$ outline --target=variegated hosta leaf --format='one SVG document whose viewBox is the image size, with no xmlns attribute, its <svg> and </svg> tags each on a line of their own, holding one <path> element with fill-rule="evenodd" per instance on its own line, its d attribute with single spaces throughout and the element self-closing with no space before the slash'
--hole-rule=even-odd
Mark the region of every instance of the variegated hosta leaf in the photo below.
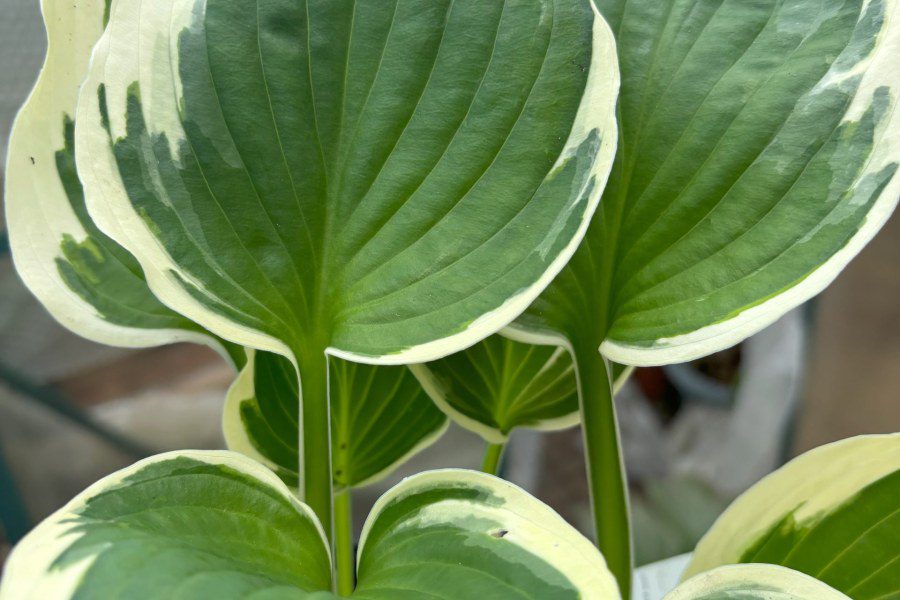
<svg viewBox="0 0 900 600">
<path fill-rule="evenodd" d="M 100 231 L 88 217 L 83 191 L 75 170 L 74 117 L 79 86 L 86 75 L 91 48 L 103 32 L 108 3 L 103 0 L 42 1 L 41 6 L 48 33 L 48 53 L 35 88 L 16 118 L 10 139 L 5 197 L 7 223 L 14 262 L 23 281 L 57 320 L 80 335 L 104 343 L 120 346 L 145 346 L 185 340 L 213 343 L 200 327 L 162 304 L 149 290 L 138 262 L 124 249 Z"/>
<path fill-rule="evenodd" d="M 453 600 L 464 598 L 507 598 L 615 600 L 620 598 L 615 581 L 595 547 L 551 509 L 519 488 L 501 479 L 478 472 L 462 470 L 429 471 L 406 479 L 383 496 L 375 505 L 363 529 L 360 542 L 357 590 L 353 597 L 377 599 L 415 600 L 431 597 Z"/>
<path fill-rule="evenodd" d="M 611 34 L 588 0 L 527 0 L 523 2 L 385 0 L 337 1 L 256 0 L 162 0 L 117 3 L 96 50 L 79 100 L 76 143 L 89 212 L 103 230 L 137 256 L 156 294 L 167 304 L 226 340 L 292 357 L 299 372 L 302 397 L 304 499 L 329 523 L 331 467 L 328 463 L 328 403 L 325 354 L 379 364 L 414 362 L 441 357 L 486 337 L 516 317 L 564 265 L 583 236 L 608 173 L 617 134 L 613 110 L 618 78 Z"/>
<path fill-rule="evenodd" d="M 900 88 L 900 1 L 891 0 L 598 0 L 598 6 L 615 32 L 623 80 L 619 102 L 620 143 L 609 183 L 585 240 L 567 266 L 516 325 L 519 340 L 572 344 L 583 395 L 585 437 L 594 497 L 604 503 L 595 507 L 602 549 L 624 587 L 627 583 L 625 548 L 613 549 L 629 536 L 618 524 L 628 520 L 620 464 L 609 385 L 596 349 L 608 360 L 633 365 L 656 365 L 690 360 L 736 344 L 823 289 L 875 234 L 895 208 L 900 192 L 900 110 L 896 110 Z"/>
<path fill-rule="evenodd" d="M 491 334 L 521 312 L 565 263 L 584 232 L 605 181 L 616 136 L 613 108 L 618 78 L 611 35 L 588 1 L 536 0 L 513 2 L 380 0 L 328 2 L 263 0 L 248 5 L 224 0 L 163 0 L 118 3 L 95 54 L 79 106 L 79 167 L 92 216 L 139 259 L 159 296 L 172 306 L 223 337 L 254 347 L 296 355 L 301 370 L 323 351 L 373 362 L 406 362 L 443 356 Z"/>
<path fill-rule="evenodd" d="M 0 587 L 2 600 L 147 597 L 284 598 L 333 599 L 328 547 L 322 530 L 309 508 L 301 504 L 278 478 L 252 460 L 232 452 L 173 452 L 148 459 L 100 481 L 35 529 L 12 551 Z M 612 600 L 620 596 L 598 550 L 550 509 L 512 484 L 480 473 L 454 470 L 425 473 L 401 482 L 378 502 L 364 529 L 359 556 L 358 587 L 351 597 L 375 600 L 395 600 L 424 598 L 561 599 Z"/>
<path fill-rule="evenodd" d="M 438 439 L 446 429 L 448 422 L 446 417 L 433 403 L 406 367 L 360 365 L 332 357 L 329 361 L 330 387 L 332 466 L 335 485 L 340 488 L 359 487 L 376 481 L 387 475 L 406 460 Z M 264 352 L 249 353 L 248 362 L 229 391 L 223 418 L 225 435 L 229 448 L 256 459 L 270 467 L 290 486 L 298 485 L 299 447 L 300 434 L 297 375 L 291 362 L 276 354 Z"/>
<path fill-rule="evenodd" d="M 111 599 L 133 597 L 234 599 L 251 597 L 294 598 L 331 587 L 331 564 L 325 535 L 313 514 L 269 471 L 253 461 L 236 453 L 216 451 L 171 452 L 146 459 L 99 481 L 37 527 L 16 546 L 8 559 L 0 586 L 1 600 L 31 600 L 79 598 Z"/>
<path fill-rule="evenodd" d="M 779 566 L 763 564 L 726 566 L 695 576 L 665 596 L 665 600 L 850 600 L 847 596 L 835 590 L 822 582 L 796 571 Z"/>
<path fill-rule="evenodd" d="M 622 86 L 619 104 L 621 133 L 617 163 L 588 236 L 570 265 L 534 306 L 523 325 L 598 347 L 611 360 L 634 365 L 678 362 L 706 355 L 741 341 L 824 288 L 881 227 L 896 206 L 900 189 L 900 111 L 896 110 L 900 88 L 900 4 L 895 0 L 765 0 L 753 2 L 738 0 L 601 0 L 598 5 L 616 33 L 622 71 Z"/>
<path fill-rule="evenodd" d="M 764 479 L 736 500 L 701 541 L 686 572 L 690 576 L 728 563 L 772 563 L 795 569 L 821 580 L 855 600 L 882 599 L 900 597 L 900 434 L 876 436 L 863 436 L 831 444 L 806 453 Z"/>
<path fill-rule="evenodd" d="M 505 443 L 513 429 L 521 427 L 543 430 L 551 430 L 569 427 L 579 422 L 576 378 L 570 354 L 562 347 L 525 344 L 495 335 L 461 352 L 439 360 L 410 367 L 436 404 L 460 425 L 480 435 L 489 443 Z M 617 373 L 622 380 L 628 376 L 624 367 L 618 367 Z"/>
</svg>

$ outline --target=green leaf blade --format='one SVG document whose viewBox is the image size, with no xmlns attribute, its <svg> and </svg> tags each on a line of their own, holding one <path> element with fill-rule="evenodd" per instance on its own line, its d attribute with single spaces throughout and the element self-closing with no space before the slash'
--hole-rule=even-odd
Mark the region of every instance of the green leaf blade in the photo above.
<svg viewBox="0 0 900 600">
<path fill-rule="evenodd" d="M 265 2 L 251 18 L 233 5 L 115 7 L 84 93 L 81 111 L 89 127 L 79 128 L 79 143 L 104 157 L 83 166 L 89 207 L 105 230 L 135 252 L 160 294 L 173 306 L 226 338 L 280 353 L 314 342 L 340 356 L 375 362 L 399 362 L 445 354 L 485 336 L 516 316 L 561 267 L 583 233 L 609 166 L 615 136 L 612 108 L 617 78 L 608 31 L 588 4 L 538 0 L 521 4 L 464 6 L 442 1 L 419 11 L 414 3 L 363 3 L 357 11 L 348 5 Z M 155 57 L 152 67 L 140 68 L 141 58 Z"/>
<path fill-rule="evenodd" d="M 578 314 L 596 313 L 589 335 L 608 358 L 627 364 L 647 365 L 690 360 L 735 344 L 775 320 L 778 316 L 822 290 L 879 229 L 897 204 L 898 157 L 897 85 L 890 59 L 900 37 L 896 2 L 781 2 L 625 2 L 611 0 L 599 6 L 617 30 L 623 78 L 620 106 L 622 136 L 617 162 L 590 234 L 567 269 L 521 322 L 523 329 L 571 336 L 586 329 Z"/>
<path fill-rule="evenodd" d="M 648 117 L 635 126 L 655 134 L 652 144 L 636 142 L 633 157 L 641 157 L 623 184 L 626 188 L 613 285 L 616 296 L 606 353 L 623 360 L 630 346 L 660 347 L 694 344 L 703 355 L 717 349 L 707 339 L 722 336 L 717 346 L 757 330 L 828 283 L 849 259 L 844 250 L 870 238 L 892 210 L 897 196 L 885 188 L 895 184 L 897 157 L 891 147 L 897 126 L 887 108 L 897 102 L 885 58 L 895 36 L 893 3 L 816 3 L 776 6 L 727 3 L 711 17 L 664 89 L 669 96 L 646 101 Z M 679 39 L 662 37 L 662 54 Z"/>
</svg>

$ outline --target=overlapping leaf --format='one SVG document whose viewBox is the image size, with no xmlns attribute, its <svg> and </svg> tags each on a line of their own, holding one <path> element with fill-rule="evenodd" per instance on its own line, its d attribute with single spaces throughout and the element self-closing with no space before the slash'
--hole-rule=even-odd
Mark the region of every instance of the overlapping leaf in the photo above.
<svg viewBox="0 0 900 600">
<path fill-rule="evenodd" d="M 406 367 L 359 365 L 333 357 L 329 360 L 330 376 L 331 438 L 333 478 L 337 488 L 353 488 L 372 483 L 387 475 L 408 458 L 437 440 L 447 427 L 447 419 L 426 394 Z M 294 367 L 286 358 L 270 353 L 250 353 L 247 364 L 229 391 L 224 413 L 224 431 L 229 448 L 261 461 L 275 471 L 288 485 L 296 486 L 298 481 L 300 431 L 297 376 Z"/>
<path fill-rule="evenodd" d="M 2 600 L 85 597 L 104 598 L 139 596 L 242 598 L 267 592 L 273 597 L 306 597 L 303 593 L 331 589 L 331 563 L 324 533 L 313 515 L 272 473 L 253 461 L 234 453 L 209 451 L 169 453 L 153 457 L 99 481 L 33 530 L 13 551 L 6 566 L 0 590 Z"/>
<path fill-rule="evenodd" d="M 561 347 L 525 345 L 495 335 L 464 351 L 434 362 L 411 366 L 412 371 L 439 406 L 457 422 L 480 435 L 491 443 L 505 443 L 514 427 L 528 427 L 550 429 L 572 426 L 578 419 L 578 402 L 574 370 L 570 357 Z"/>
<path fill-rule="evenodd" d="M 313 515 L 277 477 L 251 460 L 231 452 L 183 452 L 156 456 L 100 481 L 42 524 L 12 552 L 0 588 L 0 598 L 7 600 L 82 597 L 111 598 L 126 596 L 248 598 L 338 598 L 331 591 L 331 565 L 324 533 Z M 615 584 L 596 548 L 548 508 L 513 485 L 483 474 L 456 470 L 425 473 L 402 482 L 379 501 L 365 526 L 359 554 L 358 587 L 351 597 L 378 600 L 431 597 L 450 599 L 471 597 L 606 600 L 618 596 Z"/>
<path fill-rule="evenodd" d="M 436 597 L 447 599 L 487 597 L 548 599 L 577 598 L 603 600 L 619 598 L 616 583 L 595 547 L 547 506 L 506 481 L 477 472 L 460 470 L 430 471 L 410 478 L 394 488 L 378 501 L 363 530 L 360 542 L 357 596 L 375 599 Z"/>
</svg>

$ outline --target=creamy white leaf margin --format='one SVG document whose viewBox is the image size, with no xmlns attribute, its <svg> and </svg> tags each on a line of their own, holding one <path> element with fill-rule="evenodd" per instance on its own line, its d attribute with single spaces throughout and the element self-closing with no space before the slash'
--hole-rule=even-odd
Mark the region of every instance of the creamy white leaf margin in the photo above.
<svg viewBox="0 0 900 600">
<path fill-rule="evenodd" d="M 233 451 L 239 452 L 259 462 L 276 471 L 284 467 L 276 464 L 258 451 L 249 438 L 240 416 L 240 407 L 244 401 L 255 396 L 254 372 L 256 352 L 247 347 L 247 362 L 227 391 L 222 421 L 223 431 L 227 447 Z M 439 426 L 425 436 L 401 457 L 382 470 L 351 487 L 355 489 L 378 483 L 415 455 L 432 445 L 443 436 L 449 426 L 449 420 L 445 419 Z"/>
<path fill-rule="evenodd" d="M 695 576 L 666 595 L 663 600 L 712 600 L 732 597 L 739 594 L 739 598 L 765 600 L 851 600 L 847 596 L 821 581 L 802 573 L 782 566 L 766 564 L 743 564 L 725 566 Z"/>
<path fill-rule="evenodd" d="M 67 234 L 79 243 L 88 236 L 72 209 L 56 168 L 55 153 L 65 146 L 63 122 L 64 114 L 74 118 L 79 88 L 87 72 L 91 49 L 104 31 L 105 0 L 41 0 L 41 10 L 47 31 L 48 51 L 35 86 L 14 121 L 7 160 L 5 193 L 6 215 L 13 260 L 17 271 L 28 289 L 36 296 L 58 322 L 81 336 L 104 344 L 123 347 L 145 347 L 183 341 L 207 344 L 221 351 L 217 344 L 201 333 L 176 329 L 147 329 L 117 325 L 104 319 L 95 308 L 67 285 L 60 275 L 56 262 L 62 255 L 60 243 Z"/>
<path fill-rule="evenodd" d="M 213 465 L 222 465 L 252 477 L 287 499 L 298 512 L 315 524 L 323 546 L 323 554 L 330 556 L 330 548 L 320 523 L 310 508 L 300 502 L 276 475 L 258 463 L 238 453 L 225 451 L 174 451 L 147 458 L 98 481 L 40 524 L 15 546 L 7 561 L 0 585 L 0 600 L 42 600 L 72 597 L 97 555 L 89 556 L 64 568 L 55 568 L 51 566 L 64 551 L 82 536 L 83 532 L 72 532 L 73 520 L 91 499 L 120 484 L 129 477 L 154 464 L 181 458 L 185 458 Z"/>
<path fill-rule="evenodd" d="M 839 506 L 867 486 L 900 469 L 900 434 L 860 436 L 819 447 L 802 455 L 763 479 L 738 498 L 719 518 L 698 545 L 684 574 L 686 578 L 721 565 L 738 562 L 744 552 L 788 514 L 792 513 L 799 526 L 816 519 Z"/>
<path fill-rule="evenodd" d="M 180 270 L 130 204 L 101 124 L 97 88 L 107 81 L 108 111 L 113 138 L 125 135 L 126 87 L 135 81 L 157 84 L 140 87 L 150 91 L 161 81 L 173 81 L 173 92 L 142 97 L 150 135 L 165 133 L 174 150 L 186 136 L 178 120 L 177 99 L 181 97 L 177 75 L 177 32 L 192 25 L 195 6 L 204 6 L 204 1 L 182 2 L 167 1 L 131 2 L 116 5 L 110 26 L 94 50 L 90 72 L 79 99 L 78 120 L 91 125 L 79 127 L 76 133 L 78 168 L 83 180 L 89 211 L 101 230 L 132 252 L 142 265 L 152 291 L 168 305 L 219 336 L 235 343 L 292 357 L 284 342 L 215 313 L 191 296 L 169 272 Z M 601 146 L 591 172 L 595 180 L 577 235 L 533 285 L 524 289 L 456 334 L 384 356 L 361 355 L 331 347 L 327 353 L 350 361 L 370 364 L 391 365 L 426 362 L 440 358 L 476 343 L 511 322 L 541 293 L 571 258 L 585 234 L 611 169 L 618 135 L 614 109 L 619 87 L 619 73 L 614 39 L 608 25 L 591 2 L 594 15 L 592 60 L 585 90 L 572 129 L 557 164 L 573 153 L 594 129 L 600 130 Z M 201 283 L 179 273 L 192 284 L 203 290 Z M 168 57 L 160 54 L 167 45 Z"/>
<path fill-rule="evenodd" d="M 91 217 L 101 230 L 133 254 L 141 265 L 151 290 L 165 304 L 223 338 L 256 348 L 268 350 L 287 356 L 292 355 L 283 343 L 248 328 L 240 326 L 204 308 L 171 275 L 174 264 L 138 214 L 132 208 L 109 143 L 109 137 L 103 127 L 97 90 L 102 83 L 115 82 L 106 86 L 107 114 L 113 139 L 125 136 L 127 89 L 132 82 L 144 82 L 151 78 L 158 81 L 177 81 L 173 74 L 178 67 L 171 62 L 178 53 L 169 54 L 170 45 L 177 46 L 177 34 L 173 40 L 169 33 L 189 27 L 193 20 L 193 3 L 168 0 L 157 2 L 118 2 L 112 7 L 109 25 L 94 48 L 88 73 L 79 95 L 76 117 L 78 124 L 75 134 L 77 168 L 84 187 L 86 203 Z M 177 97 L 172 93 L 142 93 L 144 112 L 154 111 L 154 118 L 147 122 L 152 134 L 166 134 L 174 151 L 185 136 L 178 119 Z M 153 57 L 141 63 L 142 57 Z M 152 91 L 155 86 L 142 86 Z"/>
<path fill-rule="evenodd" d="M 498 477 L 475 471 L 460 469 L 441 469 L 422 473 L 405 479 L 385 493 L 375 504 L 366 521 L 361 534 L 358 551 L 357 564 L 361 562 L 366 550 L 367 537 L 384 509 L 404 497 L 434 489 L 457 487 L 475 487 L 488 489 L 492 495 L 502 501 L 495 506 L 464 500 L 440 500 L 432 503 L 416 512 L 415 523 L 419 525 L 438 523 L 456 524 L 462 520 L 476 522 L 481 518 L 499 525 L 506 531 L 502 541 L 517 545 L 527 552 L 542 559 L 571 582 L 585 600 L 612 600 L 621 598 L 616 580 L 609 571 L 602 555 L 592 543 L 549 507 L 520 488 Z M 485 534 L 494 530 L 493 525 Z"/>
<path fill-rule="evenodd" d="M 600 351 L 607 357 L 619 363 L 637 366 L 653 366 L 690 361 L 730 347 L 768 326 L 786 313 L 824 290 L 879 231 L 894 211 L 900 198 L 900 169 L 882 191 L 862 225 L 845 246 L 793 287 L 729 319 L 683 335 L 659 339 L 651 346 L 624 345 L 608 338 L 601 344 Z M 876 90 L 887 87 L 890 97 L 889 115 L 876 133 L 873 152 L 857 180 L 878 172 L 891 163 L 900 162 L 900 111 L 896 108 L 900 102 L 900 57 L 900 0 L 885 0 L 884 22 L 873 50 L 865 59 L 851 68 L 855 72 L 865 72 L 842 123 L 857 120 L 871 106 Z M 847 74 L 832 70 L 827 73 L 819 85 L 823 87 L 837 83 Z"/>
<path fill-rule="evenodd" d="M 222 418 L 222 428 L 227 448 L 233 451 L 238 452 L 264 465 L 276 472 L 279 466 L 260 453 L 252 443 L 247 434 L 240 417 L 240 407 L 243 401 L 255 396 L 254 375 L 255 353 L 253 349 L 248 348 L 246 351 L 247 361 L 227 391 Z"/>
</svg>

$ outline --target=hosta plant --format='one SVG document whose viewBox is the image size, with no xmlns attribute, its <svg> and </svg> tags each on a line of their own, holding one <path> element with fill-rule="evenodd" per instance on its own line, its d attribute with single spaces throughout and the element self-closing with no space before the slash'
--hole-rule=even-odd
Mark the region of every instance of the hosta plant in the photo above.
<svg viewBox="0 0 900 600">
<path fill-rule="evenodd" d="M 631 559 L 626 491 L 613 403 L 614 385 L 631 367 L 692 359 L 737 343 L 824 288 L 879 229 L 898 202 L 900 8 L 895 0 L 205 0 L 42 0 L 49 41 L 47 63 L 11 134 L 5 198 L 13 257 L 24 282 L 62 324 L 96 341 L 129 347 L 191 340 L 218 348 L 241 370 L 225 403 L 224 424 L 230 451 L 157 456 L 102 480 L 36 529 L 14 552 L 0 590 L 4 598 L 155 596 L 169 597 L 606 598 L 630 597 Z M 671 598 L 884 598 L 900 592 L 895 574 L 897 436 L 853 440 L 805 455 L 741 498 L 699 545 L 686 581 Z M 348 494 L 385 474 L 440 435 L 449 416 L 490 443 L 485 468 L 494 472 L 504 442 L 515 427 L 550 428 L 582 423 L 599 551 L 536 499 L 491 475 L 455 470 L 425 473 L 404 481 L 378 502 L 361 534 L 354 560 Z"/>
</svg>

